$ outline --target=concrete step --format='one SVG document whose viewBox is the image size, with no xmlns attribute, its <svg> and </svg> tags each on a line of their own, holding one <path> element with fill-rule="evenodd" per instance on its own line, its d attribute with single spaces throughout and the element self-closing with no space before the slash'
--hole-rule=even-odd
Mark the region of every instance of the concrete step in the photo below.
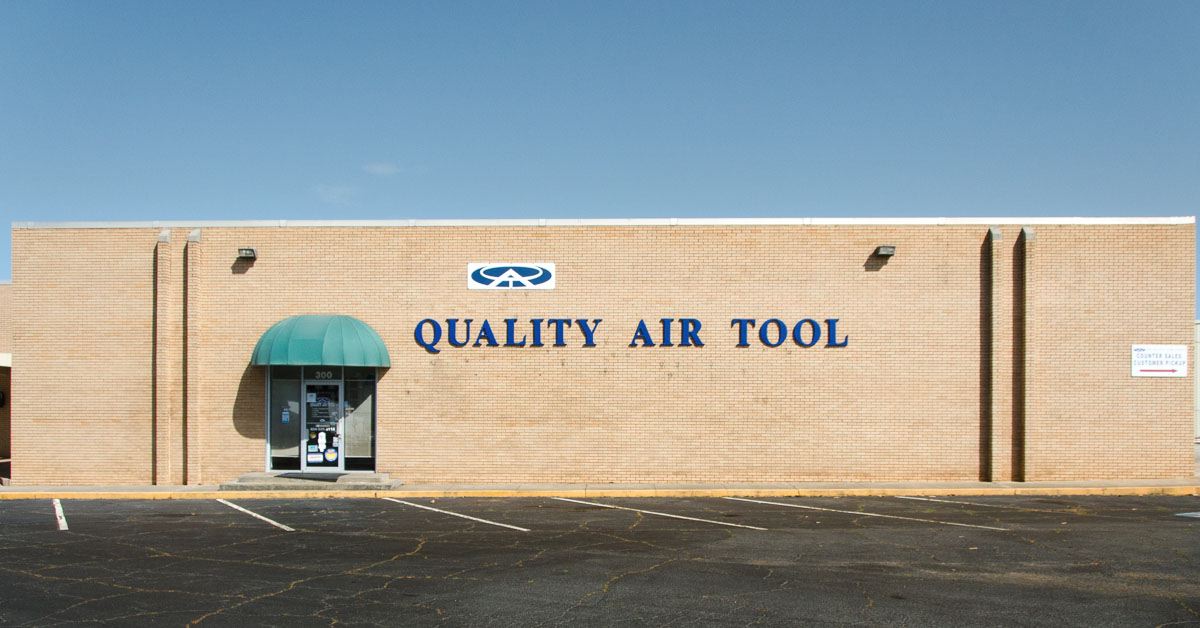
<svg viewBox="0 0 1200 628">
<path fill-rule="evenodd" d="M 388 490 L 401 486 L 401 482 L 391 480 L 387 473 L 350 472 L 314 473 L 286 472 L 256 472 L 243 475 L 233 482 L 221 484 L 219 488 L 223 491 L 254 490 L 302 490 L 306 491 L 319 490 Z"/>
</svg>

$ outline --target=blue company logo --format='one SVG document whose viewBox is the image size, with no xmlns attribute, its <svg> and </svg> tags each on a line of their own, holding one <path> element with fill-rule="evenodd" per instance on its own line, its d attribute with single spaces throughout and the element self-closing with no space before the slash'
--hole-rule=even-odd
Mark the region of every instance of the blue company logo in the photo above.
<svg viewBox="0 0 1200 628">
<path fill-rule="evenodd" d="M 554 285 L 554 264 L 506 263 L 480 264 L 468 264 L 468 287 L 472 289 L 552 289 Z"/>
</svg>

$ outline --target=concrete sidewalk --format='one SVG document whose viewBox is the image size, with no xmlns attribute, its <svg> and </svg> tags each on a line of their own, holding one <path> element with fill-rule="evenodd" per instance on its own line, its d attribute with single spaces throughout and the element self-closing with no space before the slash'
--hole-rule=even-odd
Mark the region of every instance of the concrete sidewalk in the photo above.
<svg viewBox="0 0 1200 628">
<path fill-rule="evenodd" d="M 627 484 L 605 483 L 575 484 L 412 484 L 389 490 L 353 490 L 325 489 L 220 491 L 216 485 L 166 486 L 0 486 L 0 499 L 201 499 L 226 498 L 249 499 L 356 498 L 388 497 L 403 498 L 476 497 L 709 497 L 737 496 L 752 497 L 919 496 L 1104 495 L 1200 495 L 1200 478 L 1184 478 L 1176 480 L 1040 482 L 825 482 L 726 484 Z"/>
</svg>

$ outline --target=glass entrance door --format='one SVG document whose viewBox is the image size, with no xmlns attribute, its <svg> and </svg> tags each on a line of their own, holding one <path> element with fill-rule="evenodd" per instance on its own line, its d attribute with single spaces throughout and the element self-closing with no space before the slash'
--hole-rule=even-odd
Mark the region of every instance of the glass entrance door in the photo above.
<svg viewBox="0 0 1200 628">
<path fill-rule="evenodd" d="M 274 365 L 268 372 L 266 414 L 266 471 L 302 471 L 310 468 L 314 471 L 374 471 L 376 456 L 376 371 L 375 367 L 301 366 Z"/>
<path fill-rule="evenodd" d="M 339 471 L 344 469 L 343 444 L 343 407 L 341 383 L 305 383 L 304 415 L 304 429 L 303 454 L 304 470 L 319 471 Z"/>
</svg>

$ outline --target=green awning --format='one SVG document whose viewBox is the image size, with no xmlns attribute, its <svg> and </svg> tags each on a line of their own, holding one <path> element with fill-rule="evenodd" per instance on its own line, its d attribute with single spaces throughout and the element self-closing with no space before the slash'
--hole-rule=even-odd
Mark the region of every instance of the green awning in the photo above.
<svg viewBox="0 0 1200 628">
<path fill-rule="evenodd" d="M 390 367 L 390 359 L 386 346 L 377 332 L 368 325 L 353 317 L 341 315 L 299 315 L 280 320 L 264 333 L 255 347 L 252 358 L 252 365 L 349 366 L 376 367 Z"/>
</svg>

